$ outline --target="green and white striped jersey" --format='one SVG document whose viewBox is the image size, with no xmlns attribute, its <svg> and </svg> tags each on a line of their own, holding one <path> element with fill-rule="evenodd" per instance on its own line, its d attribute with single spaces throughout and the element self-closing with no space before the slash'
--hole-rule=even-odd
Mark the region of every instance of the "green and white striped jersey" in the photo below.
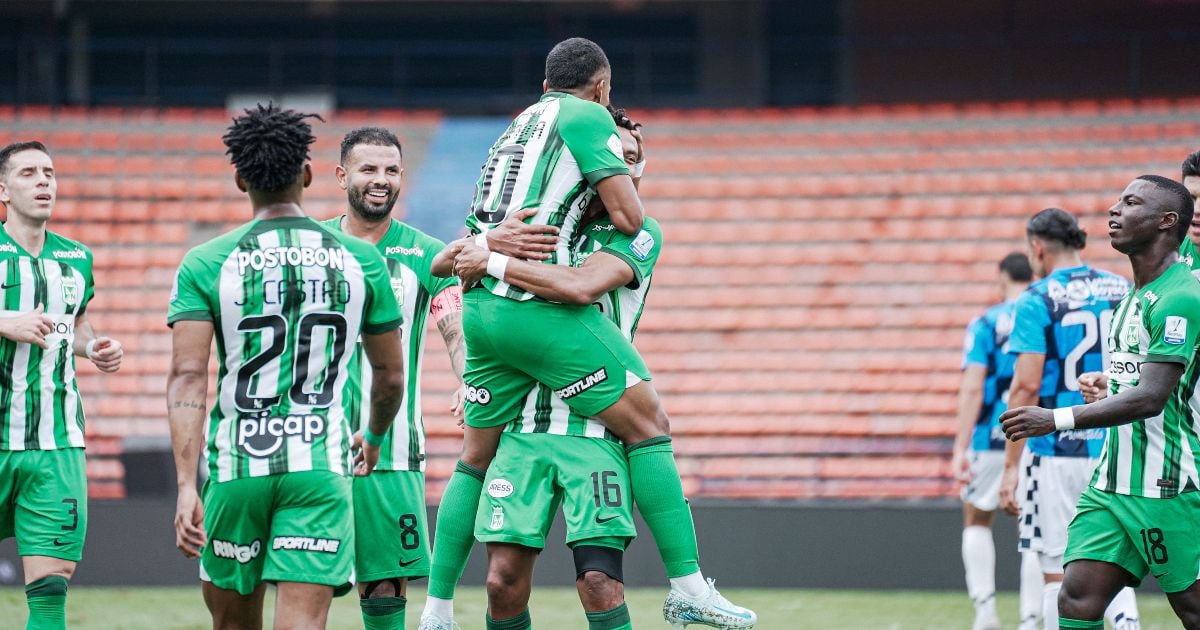
<svg viewBox="0 0 1200 630">
<path fill-rule="evenodd" d="M 606 177 L 629 174 L 615 124 L 606 107 L 565 93 L 549 92 L 519 115 L 493 145 L 476 185 L 474 197 L 466 225 L 472 234 L 488 231 L 512 214 L 528 208 L 537 208 L 538 212 L 526 222 L 560 227 L 558 245 L 547 264 L 571 264 L 571 246 L 577 236 L 583 214 L 595 193 L 594 186 Z M 535 296 L 494 278 L 485 277 L 483 285 L 494 294 L 520 300 L 528 300 Z"/>
<path fill-rule="evenodd" d="M 596 252 L 602 252 L 616 257 L 627 263 L 634 272 L 634 280 L 629 284 L 606 293 L 595 305 L 619 327 L 623 335 L 632 342 L 640 320 L 651 283 L 651 276 L 661 250 L 663 240 L 660 226 L 656 220 L 646 216 L 641 231 L 633 236 L 624 235 L 606 218 L 588 224 L 577 242 L 576 257 L 579 265 Z M 505 431 L 528 433 L 544 433 L 607 439 L 616 442 L 620 441 L 597 420 L 572 412 L 567 405 L 546 386 L 538 384 L 526 398 L 520 417 L 507 425 Z"/>
<path fill-rule="evenodd" d="M 1190 235 L 1184 239 L 1179 250 L 1180 262 L 1185 265 L 1192 271 L 1193 275 L 1200 277 L 1200 252 L 1192 241 Z"/>
<path fill-rule="evenodd" d="M 1196 359 L 1200 338 L 1200 283 L 1191 275 L 1187 266 L 1175 264 L 1152 282 L 1128 295 L 1115 311 L 1109 335 L 1110 360 L 1108 370 L 1110 395 L 1117 395 L 1138 385 L 1142 364 L 1149 362 L 1174 362 L 1185 366 L 1184 373 L 1162 412 L 1156 416 L 1109 428 L 1099 464 L 1091 484 L 1098 490 L 1151 498 L 1167 498 L 1200 489 L 1200 399 L 1197 395 L 1197 383 L 1200 378 L 1200 362 Z"/>
<path fill-rule="evenodd" d="M 219 366 L 216 402 L 208 418 L 207 445 L 210 478 L 217 482 L 310 470 L 325 470 L 350 475 L 350 404 L 344 395 L 354 343 L 361 333 L 380 334 L 402 325 L 383 259 L 369 243 L 331 230 L 304 216 L 252 221 L 189 251 L 179 267 L 168 313 L 168 324 L 186 320 L 213 321 Z"/>
<path fill-rule="evenodd" d="M 444 290 L 456 285 L 456 278 L 438 278 L 431 273 L 432 260 L 445 245 L 439 240 L 399 221 L 393 219 L 387 233 L 376 246 L 387 264 L 391 288 L 398 301 L 403 320 L 402 330 L 405 373 L 407 384 L 400 410 L 389 432 L 385 436 L 376 470 L 425 471 L 425 435 L 422 416 L 421 377 L 427 319 L 433 299 Z M 352 431 L 357 431 L 369 422 L 370 409 L 368 393 L 371 385 L 371 367 L 358 343 L 355 348 L 345 394 L 352 410 L 350 418 Z M 325 221 L 326 226 L 341 232 L 341 216 Z"/>
<path fill-rule="evenodd" d="M 85 416 L 75 379 L 74 332 L 76 319 L 82 315 L 94 294 L 92 252 L 84 245 L 48 231 L 43 249 L 39 256 L 33 256 L 11 238 L 4 226 L 0 224 L 0 317 L 12 317 L 31 311 L 41 304 L 54 323 L 54 330 L 45 337 L 48 349 L 0 338 L 0 450 L 50 450 L 84 447 Z"/>
</svg>

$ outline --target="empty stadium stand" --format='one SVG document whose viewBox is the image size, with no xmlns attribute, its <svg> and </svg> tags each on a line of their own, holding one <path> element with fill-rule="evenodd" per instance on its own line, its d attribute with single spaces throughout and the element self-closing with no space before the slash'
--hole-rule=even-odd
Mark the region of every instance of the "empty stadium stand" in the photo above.
<svg viewBox="0 0 1200 630">
<path fill-rule="evenodd" d="M 648 171 L 642 190 L 647 209 L 664 225 L 666 245 L 637 344 L 647 359 L 670 414 L 686 488 L 692 497 L 783 500 L 815 498 L 932 498 L 949 496 L 955 489 L 947 474 L 963 327 L 996 297 L 995 265 L 1006 252 L 1023 247 L 1023 221 L 1042 207 L 1059 206 L 1077 214 L 1092 236 L 1084 255 L 1090 263 L 1127 275 L 1129 266 L 1108 247 L 1103 213 L 1130 179 L 1146 172 L 1177 177 L 1180 160 L 1200 145 L 1200 100 L 1054 102 L 737 111 L 651 111 L 634 113 L 646 124 Z M 170 346 L 164 311 L 175 267 L 187 248 L 249 218 L 247 204 L 234 187 L 219 137 L 228 117 L 220 110 L 0 109 L 0 143 L 39 137 L 51 145 L 60 175 L 60 201 L 53 228 L 90 244 L 97 259 L 96 326 L 123 340 L 128 354 L 119 376 L 103 376 L 83 365 L 79 376 L 88 409 L 91 492 L 97 498 L 123 496 L 122 439 L 167 436 L 163 394 Z M 408 175 L 418 172 L 441 117 L 429 112 L 340 112 L 319 128 L 308 211 L 321 218 L 339 213 L 345 198 L 331 177 L 342 131 L 365 122 L 390 126 L 404 139 Z M 425 404 L 431 501 L 438 497 L 458 454 L 459 430 L 445 412 L 454 381 L 436 332 L 426 350 Z"/>
</svg>

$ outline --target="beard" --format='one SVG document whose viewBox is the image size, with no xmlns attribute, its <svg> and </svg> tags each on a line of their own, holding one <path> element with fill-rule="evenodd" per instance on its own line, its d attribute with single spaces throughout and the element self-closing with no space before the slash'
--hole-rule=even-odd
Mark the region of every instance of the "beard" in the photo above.
<svg viewBox="0 0 1200 630">
<path fill-rule="evenodd" d="M 356 189 L 352 188 L 349 192 L 348 199 L 350 205 L 354 212 L 363 218 L 370 220 L 380 220 L 389 216 L 398 198 L 398 191 L 393 192 L 382 205 L 377 205 L 366 197 L 367 189 Z"/>
</svg>

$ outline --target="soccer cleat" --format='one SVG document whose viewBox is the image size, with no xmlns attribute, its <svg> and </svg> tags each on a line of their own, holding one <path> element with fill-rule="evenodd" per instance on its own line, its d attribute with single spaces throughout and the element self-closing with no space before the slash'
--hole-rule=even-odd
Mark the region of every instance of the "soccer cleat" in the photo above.
<svg viewBox="0 0 1200 630">
<path fill-rule="evenodd" d="M 421 618 L 418 630 L 461 630 L 461 628 L 454 620 L 446 620 L 435 615 L 428 615 Z"/>
<path fill-rule="evenodd" d="M 757 619 L 754 612 L 731 603 L 717 591 L 713 578 L 709 578 L 707 592 L 699 598 L 692 598 L 673 588 L 664 603 L 663 610 L 664 619 L 676 630 L 680 630 L 691 624 L 697 624 L 725 630 L 746 629 L 754 627 Z"/>
<path fill-rule="evenodd" d="M 1001 630 L 1002 626 L 998 618 L 994 615 L 976 616 L 971 630 Z"/>
</svg>

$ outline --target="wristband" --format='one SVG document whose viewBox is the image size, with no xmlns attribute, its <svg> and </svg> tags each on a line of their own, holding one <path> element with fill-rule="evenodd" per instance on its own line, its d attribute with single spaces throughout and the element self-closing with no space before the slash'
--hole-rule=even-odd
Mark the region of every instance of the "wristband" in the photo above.
<svg viewBox="0 0 1200 630">
<path fill-rule="evenodd" d="M 504 281 L 506 268 L 511 258 L 509 256 L 493 252 L 489 256 L 487 267 L 487 272 L 491 277 Z"/>
<path fill-rule="evenodd" d="M 94 360 L 94 348 L 98 341 L 98 338 L 93 338 L 86 344 L 85 349 L 85 353 L 86 357 L 90 360 Z"/>
<path fill-rule="evenodd" d="M 646 163 L 645 158 L 635 164 L 632 168 L 631 173 L 632 178 L 639 178 L 643 175 Z"/>
<path fill-rule="evenodd" d="M 374 446 L 381 446 L 384 440 L 384 436 L 374 434 L 368 426 L 364 430 L 364 440 L 365 442 Z"/>
<path fill-rule="evenodd" d="M 491 251 L 486 237 L 486 231 L 477 235 L 474 239 L 474 244 L 478 247 L 490 252 Z"/>
<path fill-rule="evenodd" d="M 1071 430 L 1075 428 L 1075 419 L 1071 406 L 1053 409 L 1053 416 L 1056 431 Z"/>
</svg>

